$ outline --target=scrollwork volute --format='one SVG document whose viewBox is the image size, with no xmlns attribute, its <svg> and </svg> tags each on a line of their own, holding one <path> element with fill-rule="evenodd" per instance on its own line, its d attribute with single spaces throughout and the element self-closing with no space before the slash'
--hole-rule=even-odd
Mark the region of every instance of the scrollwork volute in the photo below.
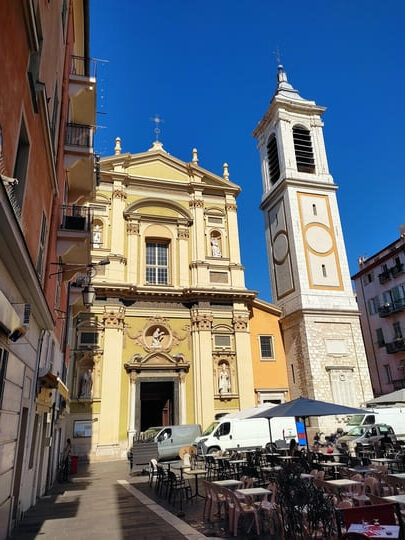
<svg viewBox="0 0 405 540">
<path fill-rule="evenodd" d="M 118 188 L 113 190 L 112 196 L 113 200 L 115 198 L 123 200 L 126 200 L 127 196 L 124 190 Z"/>
<path fill-rule="evenodd" d="M 120 310 L 116 311 L 105 311 L 102 316 L 105 329 L 110 328 L 123 329 L 125 320 L 125 314 L 124 310 L 120 308 Z"/>
<path fill-rule="evenodd" d="M 194 199 L 190 201 L 189 202 L 189 207 L 192 208 L 204 208 L 204 201 L 200 199 Z"/>
<path fill-rule="evenodd" d="M 238 315 L 233 317 L 233 323 L 234 329 L 235 331 L 244 332 L 248 330 L 248 324 L 249 320 L 248 316 L 242 315 Z"/>
<path fill-rule="evenodd" d="M 211 315 L 205 314 L 198 314 L 193 317 L 192 322 L 192 330 L 195 331 L 211 331 L 213 318 Z"/>
</svg>

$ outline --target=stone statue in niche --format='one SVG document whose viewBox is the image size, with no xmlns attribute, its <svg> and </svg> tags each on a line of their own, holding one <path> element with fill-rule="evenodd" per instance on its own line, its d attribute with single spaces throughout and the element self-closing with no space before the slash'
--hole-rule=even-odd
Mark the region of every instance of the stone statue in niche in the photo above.
<svg viewBox="0 0 405 540">
<path fill-rule="evenodd" d="M 91 369 L 87 369 L 82 375 L 80 381 L 79 389 L 79 393 L 78 397 L 81 398 L 90 398 L 91 396 L 91 392 L 93 383 L 92 378 L 92 373 Z"/>
<path fill-rule="evenodd" d="M 211 237 L 211 243 L 212 257 L 222 257 L 221 251 L 219 246 L 218 241 L 215 237 Z"/>
<path fill-rule="evenodd" d="M 154 331 L 152 335 L 152 340 L 151 347 L 160 348 L 162 345 L 162 343 L 161 343 L 165 334 L 165 332 L 158 327 L 154 330 Z"/>
<path fill-rule="evenodd" d="M 101 247 L 102 235 L 100 225 L 97 224 L 93 229 L 93 248 L 99 248 Z"/>
<path fill-rule="evenodd" d="M 221 395 L 223 394 L 230 393 L 231 391 L 230 377 L 229 373 L 229 369 L 226 363 L 222 363 L 221 365 L 221 369 L 219 373 L 218 384 L 218 390 Z"/>
</svg>

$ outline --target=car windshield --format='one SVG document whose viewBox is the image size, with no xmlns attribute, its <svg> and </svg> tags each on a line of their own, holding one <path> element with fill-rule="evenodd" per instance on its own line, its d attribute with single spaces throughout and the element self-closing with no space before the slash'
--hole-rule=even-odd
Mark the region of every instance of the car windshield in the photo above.
<svg viewBox="0 0 405 540">
<path fill-rule="evenodd" d="M 153 439 L 162 429 L 162 427 L 150 427 L 144 432 L 142 436 L 142 440 L 147 441 Z"/>
<path fill-rule="evenodd" d="M 210 435 L 218 425 L 220 423 L 218 422 L 213 422 L 203 433 L 202 435 L 205 436 Z"/>
<path fill-rule="evenodd" d="M 356 426 L 360 425 L 364 417 L 364 415 L 354 415 L 350 417 L 350 418 L 347 425 L 350 426 Z"/>
<path fill-rule="evenodd" d="M 350 430 L 347 435 L 357 437 L 363 435 L 365 431 L 365 428 L 363 427 L 358 426 Z"/>
</svg>

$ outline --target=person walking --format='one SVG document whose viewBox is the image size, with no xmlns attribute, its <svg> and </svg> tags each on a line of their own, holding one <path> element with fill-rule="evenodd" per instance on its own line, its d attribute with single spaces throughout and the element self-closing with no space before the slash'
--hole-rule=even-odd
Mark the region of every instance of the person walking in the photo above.
<svg viewBox="0 0 405 540">
<path fill-rule="evenodd" d="M 66 442 L 66 445 L 64 449 L 62 461 L 63 475 L 62 477 L 63 481 L 68 481 L 68 477 L 70 470 L 70 459 L 72 446 L 71 448 L 71 441 L 69 437 Z"/>
</svg>

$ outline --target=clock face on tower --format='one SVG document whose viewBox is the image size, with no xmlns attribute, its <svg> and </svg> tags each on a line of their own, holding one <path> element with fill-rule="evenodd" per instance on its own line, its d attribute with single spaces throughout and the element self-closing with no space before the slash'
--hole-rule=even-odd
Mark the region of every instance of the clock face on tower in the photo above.
<svg viewBox="0 0 405 540">
<path fill-rule="evenodd" d="M 309 289 L 342 289 L 342 281 L 333 225 L 328 196 L 309 193 L 297 193 L 305 259 L 308 277 Z"/>
</svg>

